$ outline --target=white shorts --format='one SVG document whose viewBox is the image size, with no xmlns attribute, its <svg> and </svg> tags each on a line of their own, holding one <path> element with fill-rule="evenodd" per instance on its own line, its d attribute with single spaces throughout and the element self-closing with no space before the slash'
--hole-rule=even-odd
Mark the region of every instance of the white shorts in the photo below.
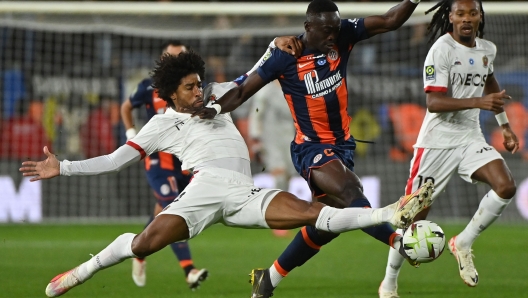
<svg viewBox="0 0 528 298">
<path fill-rule="evenodd" d="M 479 141 L 457 148 L 447 149 L 415 148 L 413 159 L 411 160 L 410 175 L 405 190 L 405 194 L 410 194 L 420 187 L 424 182 L 431 181 L 434 183 L 435 191 L 432 198 L 436 198 L 446 187 L 452 175 L 457 172 L 460 177 L 466 181 L 472 183 L 479 182 L 470 178 L 474 172 L 491 161 L 504 158 L 491 146 L 485 142 Z"/>
<path fill-rule="evenodd" d="M 213 224 L 220 222 L 228 226 L 234 226 L 248 228 L 269 228 L 265 220 L 265 213 L 270 201 L 282 190 L 274 189 L 264 189 L 254 186 L 252 178 L 238 172 L 217 168 L 207 168 L 195 173 L 193 179 L 174 201 L 166 207 L 158 214 L 169 214 L 181 216 L 186 222 L 189 229 L 189 239 L 194 237 Z"/>
</svg>

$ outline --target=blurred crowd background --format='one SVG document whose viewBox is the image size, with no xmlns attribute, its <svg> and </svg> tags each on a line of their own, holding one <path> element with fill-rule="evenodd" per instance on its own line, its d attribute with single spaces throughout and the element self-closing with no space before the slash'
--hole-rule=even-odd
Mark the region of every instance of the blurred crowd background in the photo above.
<svg viewBox="0 0 528 298">
<path fill-rule="evenodd" d="M 45 144 L 62 159 L 77 160 L 110 153 L 126 141 L 119 111 L 121 102 L 129 96 L 140 81 L 146 77 L 161 52 L 161 45 L 168 40 L 179 40 L 202 55 L 206 62 L 206 82 L 233 80 L 250 69 L 264 52 L 272 39 L 279 35 L 296 35 L 302 33 L 303 16 L 228 16 L 224 15 L 160 16 L 105 16 L 54 14 L 0 14 L 0 174 L 13 180 L 13 185 L 24 183 L 17 169 L 21 160 L 43 159 L 42 148 Z M 426 35 L 427 22 L 415 19 L 396 31 L 381 35 L 357 44 L 352 52 L 347 76 L 349 92 L 349 114 L 352 118 L 351 133 L 356 139 L 372 141 L 376 144 L 358 144 L 356 155 L 356 170 L 375 191 L 371 195 L 382 204 L 397 199 L 403 192 L 413 148 L 425 111 L 425 96 L 423 91 L 422 66 L 430 44 Z M 42 184 L 42 218 L 68 218 L 102 216 L 114 217 L 141 216 L 148 214 L 152 200 L 139 164 L 117 175 L 86 178 L 62 178 Z M 250 149 L 254 173 L 268 186 L 273 185 L 310 196 L 289 160 L 289 144 L 293 138 L 293 124 L 278 84 L 273 82 L 232 114 Z M 490 15 L 486 19 L 485 37 L 498 45 L 498 55 L 494 65 L 497 79 L 514 99 L 505 106 L 512 126 L 521 142 L 520 153 L 506 158 L 516 179 L 521 182 L 528 177 L 528 147 L 525 140 L 528 136 L 528 15 Z M 486 190 L 472 187 L 457 180 L 452 183 L 436 215 L 468 217 Z M 504 153 L 501 133 L 492 112 L 481 112 L 481 124 L 488 142 Z M 146 122 L 146 113 L 140 108 L 135 115 L 136 123 L 139 127 Z M 516 221 L 523 213 L 512 208 L 506 217 Z M 287 1 L 306 6 L 307 1 Z M 433 6 L 433 2 L 424 2 L 419 5 Z"/>
</svg>

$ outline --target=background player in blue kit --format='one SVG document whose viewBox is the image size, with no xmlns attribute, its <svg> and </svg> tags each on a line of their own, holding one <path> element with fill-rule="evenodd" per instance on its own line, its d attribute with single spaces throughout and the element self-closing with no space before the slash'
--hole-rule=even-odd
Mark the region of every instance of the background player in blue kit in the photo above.
<svg viewBox="0 0 528 298">
<path fill-rule="evenodd" d="M 187 185 L 191 178 L 190 174 L 182 173 L 181 167 L 181 163 L 174 155 L 164 152 L 157 152 L 145 158 L 145 165 L 147 180 L 157 200 L 153 213 L 147 225 L 150 224 L 155 216 L 165 207 L 172 202 Z M 149 77 L 140 82 L 135 92 L 126 100 L 121 104 L 121 114 L 126 131 L 127 140 L 129 140 L 137 134 L 133 122 L 132 109 L 144 106 L 146 107 L 148 119 L 152 118 L 155 114 L 163 114 L 167 108 L 166 103 L 163 99 L 159 98 L 156 91 L 151 87 L 152 81 Z M 207 278 L 208 272 L 206 269 L 199 269 L 195 268 L 192 260 L 189 246 L 187 242 L 177 242 L 170 245 L 180 264 L 186 276 L 186 281 L 191 289 L 195 289 Z M 132 276 L 136 285 L 141 287 L 145 285 L 146 281 L 146 259 L 132 258 L 133 265 Z M 162 48 L 162 55 L 166 53 L 173 55 L 177 55 L 186 50 L 186 46 L 178 41 L 171 41 L 164 44 Z"/>
<path fill-rule="evenodd" d="M 331 0 L 314 0 L 308 6 L 304 25 L 305 31 L 299 38 L 304 48 L 299 58 L 292 56 L 274 48 L 264 57 L 258 69 L 246 78 L 240 78 L 236 81 L 244 81 L 238 87 L 231 90 L 217 101 L 217 109 L 205 108 L 192 114 L 201 118 L 212 118 L 219 112 L 230 112 L 239 106 L 269 82 L 278 79 L 291 112 L 297 132 L 291 146 L 292 161 L 298 172 L 305 178 L 313 192 L 313 197 L 330 206 L 337 207 L 372 207 L 363 193 L 361 181 L 353 171 L 354 163 L 353 158 L 356 145 L 354 138 L 349 133 L 350 118 L 348 114 L 347 65 L 350 53 L 356 43 L 382 33 L 397 29 L 410 17 L 420 0 L 404 0 L 383 15 L 356 19 L 341 19 L 337 6 Z M 269 269 L 262 270 L 258 269 L 252 271 L 253 290 L 252 297 L 269 297 L 282 278 L 295 268 L 302 265 L 319 252 L 320 248 L 339 235 L 320 231 L 309 226 L 302 229 L 283 253 Z M 388 224 L 362 229 L 366 233 L 399 251 L 405 257 L 401 242 L 402 237 Z"/>
</svg>

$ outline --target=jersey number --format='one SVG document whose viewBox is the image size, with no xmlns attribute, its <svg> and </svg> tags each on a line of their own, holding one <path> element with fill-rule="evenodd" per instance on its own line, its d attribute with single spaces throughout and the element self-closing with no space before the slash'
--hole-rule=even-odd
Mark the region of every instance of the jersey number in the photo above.
<svg viewBox="0 0 528 298">
<path fill-rule="evenodd" d="M 419 179 L 419 183 L 418 188 L 422 186 L 422 184 L 427 182 L 430 181 L 434 184 L 433 185 L 435 184 L 435 179 L 432 177 L 425 177 L 425 179 L 422 175 L 418 175 Z"/>
</svg>

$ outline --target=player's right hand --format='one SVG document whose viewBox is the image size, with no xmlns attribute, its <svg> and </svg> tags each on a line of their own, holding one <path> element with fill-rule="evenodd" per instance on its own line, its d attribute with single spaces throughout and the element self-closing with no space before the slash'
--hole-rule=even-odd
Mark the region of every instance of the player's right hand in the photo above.
<svg viewBox="0 0 528 298">
<path fill-rule="evenodd" d="M 486 95 L 479 100 L 478 108 L 495 112 L 496 113 L 501 112 L 506 100 L 510 100 L 511 96 L 507 95 L 505 90 L 501 90 L 503 91 L 497 93 L 493 93 Z"/>
<path fill-rule="evenodd" d="M 35 161 L 26 161 L 22 163 L 22 167 L 18 170 L 23 173 L 23 176 L 34 176 L 29 180 L 32 182 L 37 181 L 43 179 L 49 179 L 60 175 L 60 164 L 56 156 L 49 151 L 47 145 L 43 149 L 44 154 L 48 157 L 45 160 L 37 162 Z"/>
<path fill-rule="evenodd" d="M 295 36 L 280 36 L 282 37 L 277 37 L 275 40 L 275 44 L 277 48 L 287 53 L 296 57 L 297 58 L 299 58 L 301 54 L 304 47 L 300 39 Z"/>
</svg>

